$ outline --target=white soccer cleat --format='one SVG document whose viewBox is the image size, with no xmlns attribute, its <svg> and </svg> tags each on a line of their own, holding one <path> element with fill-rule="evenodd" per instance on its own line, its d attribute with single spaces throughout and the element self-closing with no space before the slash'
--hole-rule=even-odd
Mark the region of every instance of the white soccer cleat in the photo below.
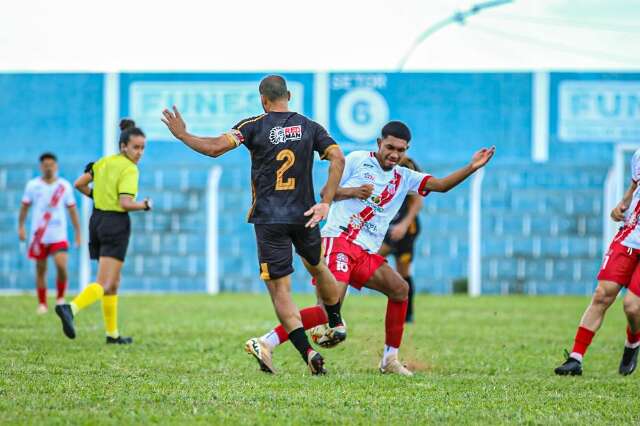
<svg viewBox="0 0 640 426">
<path fill-rule="evenodd" d="M 396 374 L 409 377 L 415 375 L 409 370 L 398 360 L 396 355 L 389 355 L 386 360 L 386 362 L 383 366 L 382 360 L 379 367 L 381 373 L 386 374 Z"/>
<path fill-rule="evenodd" d="M 47 305 L 41 304 L 39 304 L 36 311 L 37 314 L 40 315 L 46 314 L 48 312 L 48 308 Z"/>
<path fill-rule="evenodd" d="M 271 349 L 259 338 L 250 338 L 245 344 L 245 351 L 254 357 L 258 361 L 261 371 L 268 373 L 275 374 L 276 372 L 273 366 L 272 362 L 272 358 Z"/>
<path fill-rule="evenodd" d="M 66 303 L 65 299 L 63 298 L 65 297 L 61 297 L 56 300 L 56 305 L 62 305 Z"/>
</svg>

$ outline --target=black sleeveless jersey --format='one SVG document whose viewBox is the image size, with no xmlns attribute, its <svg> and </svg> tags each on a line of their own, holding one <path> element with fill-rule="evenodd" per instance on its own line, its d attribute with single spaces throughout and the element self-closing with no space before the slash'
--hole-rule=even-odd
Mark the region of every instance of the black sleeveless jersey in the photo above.
<svg viewBox="0 0 640 426">
<path fill-rule="evenodd" d="M 251 177 L 253 202 L 248 217 L 248 221 L 255 224 L 305 224 L 309 219 L 303 215 L 315 202 L 312 172 L 315 150 L 323 159 L 329 150 L 338 146 L 322 126 L 300 114 L 293 112 L 272 112 L 243 120 L 232 128 L 240 132 L 239 140 L 251 153 Z"/>
</svg>

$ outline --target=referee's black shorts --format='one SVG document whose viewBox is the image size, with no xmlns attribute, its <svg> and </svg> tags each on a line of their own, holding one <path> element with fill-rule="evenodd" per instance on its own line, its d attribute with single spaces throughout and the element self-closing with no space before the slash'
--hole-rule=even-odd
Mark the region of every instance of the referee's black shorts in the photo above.
<svg viewBox="0 0 640 426">
<path fill-rule="evenodd" d="M 293 265 L 292 244 L 295 248 L 296 252 L 310 264 L 315 267 L 321 260 L 322 245 L 319 227 L 307 228 L 301 224 L 254 224 L 260 267 L 260 277 L 264 280 L 274 280 L 291 274 L 294 270 Z"/>
<path fill-rule="evenodd" d="M 112 257 L 124 262 L 128 246 L 131 229 L 129 214 L 125 212 L 103 211 L 94 208 L 90 219 L 89 228 L 89 251 L 91 259 L 98 259 L 101 257 Z"/>
</svg>

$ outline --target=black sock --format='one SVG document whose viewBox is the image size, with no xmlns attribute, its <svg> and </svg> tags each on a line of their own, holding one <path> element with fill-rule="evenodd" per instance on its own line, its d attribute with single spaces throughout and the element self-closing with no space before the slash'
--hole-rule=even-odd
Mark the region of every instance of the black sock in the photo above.
<svg viewBox="0 0 640 426">
<path fill-rule="evenodd" d="M 312 349 L 310 345 L 304 328 L 301 327 L 293 330 L 289 333 L 289 339 L 293 345 L 294 345 L 301 355 L 305 363 L 307 362 L 307 355 L 309 350 Z"/>
<path fill-rule="evenodd" d="M 414 289 L 414 285 L 412 279 L 412 277 L 408 276 L 410 277 L 405 277 L 405 279 L 409 285 L 408 304 L 406 316 L 406 320 L 408 321 L 412 321 L 413 319 L 413 309 Z"/>
<path fill-rule="evenodd" d="M 329 327 L 332 328 L 342 324 L 342 320 L 340 312 L 341 303 L 339 302 L 334 305 L 329 305 L 325 304 L 325 309 L 327 313 L 329 323 Z"/>
</svg>

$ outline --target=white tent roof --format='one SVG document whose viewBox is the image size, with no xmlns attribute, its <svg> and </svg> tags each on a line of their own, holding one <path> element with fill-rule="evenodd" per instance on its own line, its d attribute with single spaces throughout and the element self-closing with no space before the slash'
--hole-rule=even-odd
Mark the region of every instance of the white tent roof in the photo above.
<svg viewBox="0 0 640 426">
<path fill-rule="evenodd" d="M 260 70 L 330 71 L 341 70 L 394 70 L 413 41 L 430 25 L 477 2 L 444 0 L 349 1 L 251 0 L 222 1 L 182 0 L 114 0 L 107 2 L 68 0 L 23 0 L 6 3 L 0 18 L 0 71 L 239 71 Z M 464 25 L 449 25 L 421 43 L 406 63 L 405 70 L 529 70 L 533 69 L 608 70 L 640 70 L 640 8 L 635 0 L 517 0 L 513 3 L 485 10 L 469 19 Z"/>
</svg>

